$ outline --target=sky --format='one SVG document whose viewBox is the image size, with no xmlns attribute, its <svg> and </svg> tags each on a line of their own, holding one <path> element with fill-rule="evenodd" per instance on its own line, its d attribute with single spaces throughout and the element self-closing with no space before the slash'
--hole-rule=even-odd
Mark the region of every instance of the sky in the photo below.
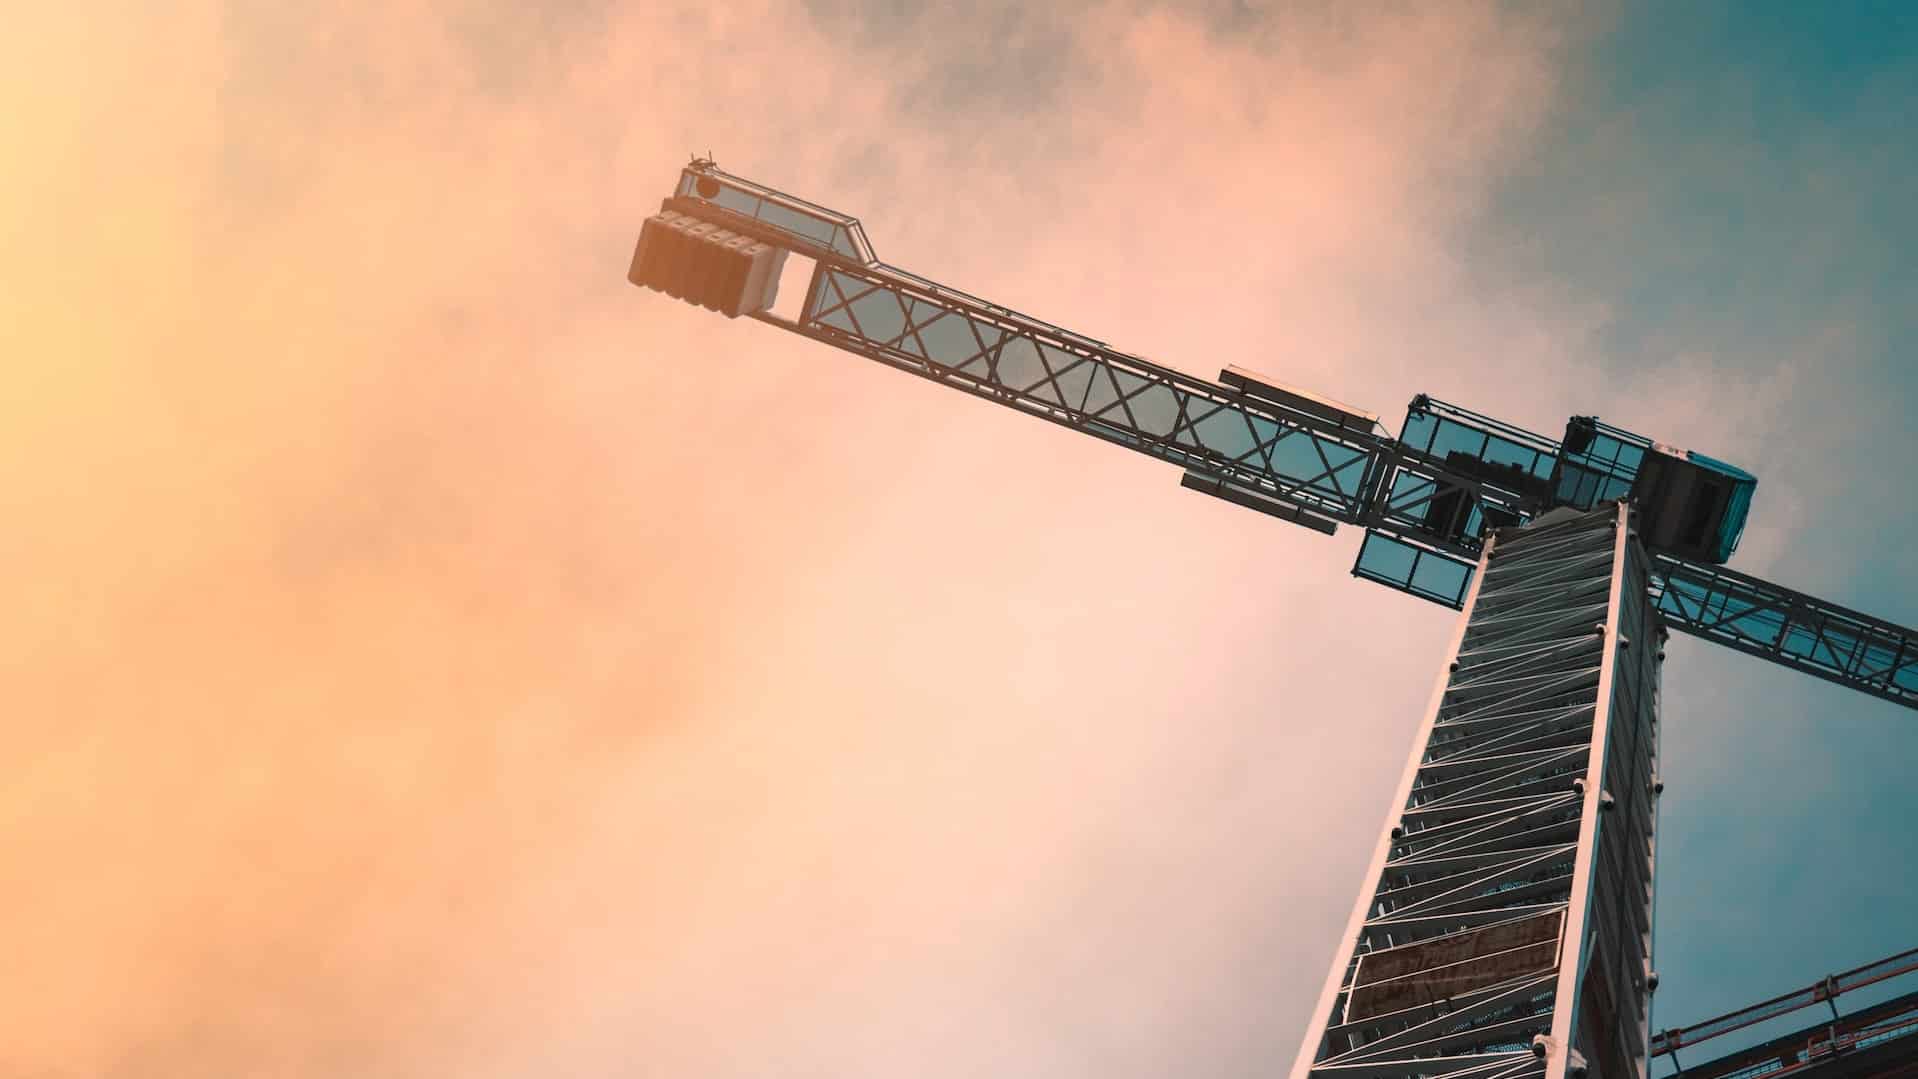
<svg viewBox="0 0 1918 1079">
<path fill-rule="evenodd" d="M 690 153 L 862 218 L 880 258 L 1200 376 L 1242 365 L 1386 416 L 1422 391 L 1551 435 L 1578 412 L 1740 464 L 1762 481 L 1736 567 L 1905 624 L 1918 623 L 1910 412 L 1918 403 L 1918 216 L 1910 205 L 1918 20 L 1905 6 L 1146 3 L 758 4 L 182 4 L 51 5 L 17 15 L 0 56 L 0 313 L 8 377 L 0 381 L 0 725 L 0 924 L 7 925 L 0 1074 L 36 1076 L 1265 1076 L 1289 1068 L 1432 685 L 1452 613 L 1350 578 L 1351 530 L 1330 539 L 1184 491 L 1169 468 L 749 321 L 730 321 L 625 284 L 632 243 Z M 1908 711 L 1681 638 L 1666 666 L 1656 1026 L 1686 1023 L 1918 944 L 1918 725 Z"/>
</svg>

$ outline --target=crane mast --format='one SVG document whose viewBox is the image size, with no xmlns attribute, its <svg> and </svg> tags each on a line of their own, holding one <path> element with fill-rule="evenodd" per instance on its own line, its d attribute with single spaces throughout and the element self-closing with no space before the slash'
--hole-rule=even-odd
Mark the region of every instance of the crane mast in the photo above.
<svg viewBox="0 0 1918 1079">
<path fill-rule="evenodd" d="M 1629 503 L 1614 502 L 1588 512 L 1558 508 L 1521 527 L 1503 528 L 1488 540 L 1444 668 L 1292 1074 L 1295 1079 L 1437 1075 L 1508 1079 L 1540 1075 L 1637 1076 L 1649 1043 L 1652 875 L 1657 813 L 1658 684 L 1661 634 L 1646 586 L 1649 570 Z"/>
<path fill-rule="evenodd" d="M 1294 1078 L 1646 1079 L 1651 1046 L 1651 910 L 1657 807 L 1658 686 L 1668 628 L 1910 708 L 1918 708 L 1918 644 L 1911 629 L 1728 569 L 1757 480 L 1733 466 L 1582 416 L 1555 440 L 1420 394 L 1396 438 L 1371 414 L 1228 363 L 1213 383 L 879 261 L 858 219 L 729 173 L 696 157 L 641 232 L 628 279 L 731 317 L 745 316 L 1179 467 L 1186 487 L 1328 535 L 1345 523 L 1365 529 L 1352 574 L 1462 612 L 1422 727 L 1292 1073 Z M 772 312 L 787 257 L 812 260 L 796 318 Z"/>
</svg>

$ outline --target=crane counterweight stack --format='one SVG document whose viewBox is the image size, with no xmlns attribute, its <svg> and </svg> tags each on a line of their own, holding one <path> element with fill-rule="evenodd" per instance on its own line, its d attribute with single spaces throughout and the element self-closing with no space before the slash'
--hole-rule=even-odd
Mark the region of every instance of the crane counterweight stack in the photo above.
<svg viewBox="0 0 1918 1079">
<path fill-rule="evenodd" d="M 703 157 L 687 164 L 661 213 L 644 224 L 629 276 L 633 282 L 735 316 L 740 314 L 1182 468 L 1183 486 L 1331 535 L 1342 522 L 1365 529 L 1352 574 L 1463 612 L 1440 684 L 1294 1071 L 1294 1079 L 1450 1077 L 1454 1079 L 1647 1079 L 1651 899 L 1660 639 L 1671 628 L 1909 708 L 1918 708 L 1918 643 L 1910 629 L 1727 569 L 1748 515 L 1757 480 L 1736 467 L 1584 417 L 1573 417 L 1558 441 L 1419 394 L 1395 439 L 1370 414 L 1229 364 L 1214 384 L 879 261 L 857 219 L 723 171 Z M 792 320 L 769 311 L 787 252 L 813 260 L 806 296 Z"/>
<path fill-rule="evenodd" d="M 786 255 L 786 250 L 687 214 L 665 209 L 644 223 L 627 277 L 633 284 L 654 289 L 732 317 L 755 314 L 773 307 Z"/>
</svg>

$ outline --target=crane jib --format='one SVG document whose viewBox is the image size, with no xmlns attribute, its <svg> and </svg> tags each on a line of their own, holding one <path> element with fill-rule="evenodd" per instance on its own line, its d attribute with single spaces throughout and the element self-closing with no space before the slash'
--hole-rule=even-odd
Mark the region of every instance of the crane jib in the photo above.
<svg viewBox="0 0 1918 1079">
<path fill-rule="evenodd" d="M 1389 435 L 1373 415 L 1227 364 L 1217 384 L 1109 347 L 1099 341 L 878 261 L 858 219 L 722 171 L 696 158 L 640 237 L 630 280 L 735 317 L 742 314 L 1180 467 L 1184 486 L 1329 535 L 1344 522 L 1366 528 L 1353 574 L 1444 606 L 1461 608 L 1488 538 L 1499 528 L 1521 525 L 1556 505 L 1588 510 L 1600 502 L 1631 499 L 1643 518 L 1650 596 L 1666 625 L 1683 632 L 1910 708 L 1918 708 L 1918 641 L 1913 631 L 1719 566 L 1735 547 L 1756 480 L 1735 467 L 1582 417 L 1573 417 L 1562 443 L 1420 395 L 1414 399 L 1400 438 Z M 795 321 L 771 312 L 780 264 L 787 253 L 813 259 L 813 271 Z"/>
</svg>

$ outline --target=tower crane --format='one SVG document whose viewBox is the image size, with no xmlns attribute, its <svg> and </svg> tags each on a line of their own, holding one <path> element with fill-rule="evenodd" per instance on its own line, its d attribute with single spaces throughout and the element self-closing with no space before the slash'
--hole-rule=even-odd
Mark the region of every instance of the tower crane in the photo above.
<svg viewBox="0 0 1918 1079">
<path fill-rule="evenodd" d="M 1556 440 L 1420 394 L 1395 438 L 1373 414 L 1233 365 L 1209 382 L 880 261 L 858 219 L 721 170 L 710 158 L 694 158 L 639 235 L 628 280 L 734 318 L 747 317 L 1180 467 L 1182 486 L 1330 536 L 1343 523 L 1364 530 L 1353 575 L 1459 612 L 1439 678 L 1292 1071 L 1292 1079 L 1643 1079 L 1658 1036 L 1650 1028 L 1653 893 L 1658 795 L 1659 683 L 1671 629 L 1910 708 L 1918 708 L 1918 643 L 1911 629 L 1727 568 L 1749 513 L 1757 479 L 1731 464 L 1578 415 Z M 788 254 L 813 260 L 806 294 L 793 319 L 772 311 Z"/>
</svg>

